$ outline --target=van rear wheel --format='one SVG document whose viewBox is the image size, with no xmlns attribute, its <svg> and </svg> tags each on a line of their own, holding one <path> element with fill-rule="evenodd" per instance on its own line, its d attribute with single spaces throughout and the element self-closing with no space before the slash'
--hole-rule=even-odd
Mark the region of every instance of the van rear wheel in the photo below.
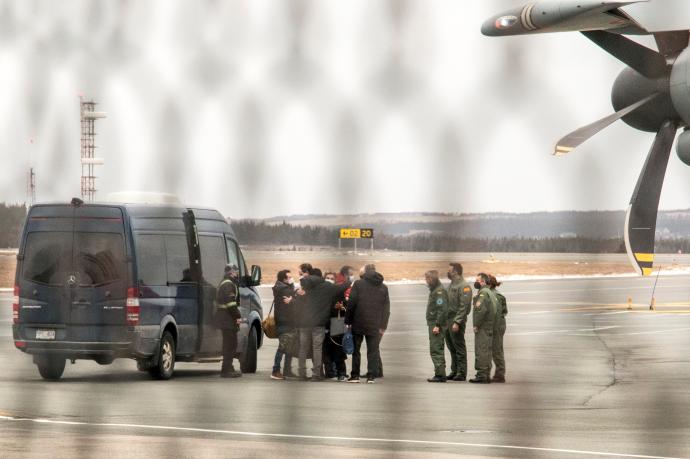
<svg viewBox="0 0 690 459">
<path fill-rule="evenodd" d="M 157 365 L 152 366 L 148 371 L 154 378 L 162 380 L 167 380 L 171 378 L 174 372 L 175 358 L 175 352 L 176 348 L 174 339 L 172 335 L 169 331 L 165 331 L 160 341 L 158 360 Z"/>
<path fill-rule="evenodd" d="M 64 372 L 66 361 L 64 357 L 51 356 L 47 355 L 41 355 L 39 356 L 35 356 L 34 360 L 42 377 L 47 380 L 59 380 Z"/>
<path fill-rule="evenodd" d="M 256 327 L 252 326 L 248 338 L 247 347 L 246 352 L 241 355 L 240 366 L 242 373 L 255 373 L 257 369 L 257 359 L 258 339 L 256 329 Z"/>
</svg>

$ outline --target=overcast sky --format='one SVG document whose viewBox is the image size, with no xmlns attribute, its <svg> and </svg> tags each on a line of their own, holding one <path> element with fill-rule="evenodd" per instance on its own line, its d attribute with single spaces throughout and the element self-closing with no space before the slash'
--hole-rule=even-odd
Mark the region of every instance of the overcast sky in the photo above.
<svg viewBox="0 0 690 459">
<path fill-rule="evenodd" d="M 483 37 L 478 28 L 489 15 L 522 2 L 491 0 L 379 0 L 109 1 L 0 1 L 0 201 L 24 202 L 28 166 L 36 167 L 38 200 L 66 200 L 79 194 L 79 92 L 95 99 L 108 118 L 98 122 L 97 145 L 106 165 L 97 169 L 99 197 L 120 190 L 162 191 L 177 194 L 186 203 L 216 207 L 232 218 L 314 213 L 353 213 L 415 211 L 454 212 L 625 209 L 653 138 L 619 122 L 566 158 L 550 157 L 554 142 L 566 133 L 611 112 L 610 88 L 623 65 L 576 33 L 499 39 Z M 673 153 L 660 203 L 663 209 L 690 208 L 690 172 Z"/>
</svg>

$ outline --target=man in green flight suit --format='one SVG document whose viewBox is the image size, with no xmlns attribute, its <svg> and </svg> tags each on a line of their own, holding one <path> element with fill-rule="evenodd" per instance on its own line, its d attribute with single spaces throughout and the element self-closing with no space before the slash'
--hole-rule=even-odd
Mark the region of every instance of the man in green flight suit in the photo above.
<svg viewBox="0 0 690 459">
<path fill-rule="evenodd" d="M 426 312 L 426 318 L 429 334 L 430 352 L 435 371 L 434 377 L 426 379 L 429 383 L 446 382 L 446 374 L 444 350 L 444 330 L 447 325 L 448 303 L 448 295 L 439 278 L 439 273 L 435 270 L 425 272 L 425 279 L 430 291 Z"/>
<path fill-rule="evenodd" d="M 467 356 L 465 336 L 467 317 L 471 309 L 472 301 L 472 289 L 462 276 L 463 272 L 463 266 L 459 263 L 449 263 L 450 268 L 448 272 L 448 278 L 452 281 L 447 289 L 449 302 L 448 323 L 445 332 L 445 341 L 451 356 L 451 372 L 447 378 L 456 381 L 465 381 L 467 374 Z"/>
<path fill-rule="evenodd" d="M 478 295 L 474 298 L 473 319 L 473 324 L 475 336 L 475 364 L 476 374 L 475 378 L 468 380 L 472 383 L 481 383 L 486 384 L 490 383 L 490 376 L 492 360 L 492 352 L 493 332 L 497 306 L 497 301 L 495 295 L 490 288 L 490 277 L 484 273 L 478 273 L 474 286 L 478 291 Z"/>
</svg>

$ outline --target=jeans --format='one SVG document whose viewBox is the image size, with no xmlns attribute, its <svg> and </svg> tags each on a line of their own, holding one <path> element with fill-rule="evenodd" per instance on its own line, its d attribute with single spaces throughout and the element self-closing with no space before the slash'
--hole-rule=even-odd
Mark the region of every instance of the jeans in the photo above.
<svg viewBox="0 0 690 459">
<path fill-rule="evenodd" d="M 274 373 L 280 371 L 283 358 L 285 356 L 285 362 L 283 368 L 283 373 L 287 374 L 291 372 L 292 360 L 292 356 L 288 354 L 284 353 L 279 350 L 277 350 L 275 354 L 274 360 L 273 371 Z"/>
<path fill-rule="evenodd" d="M 325 326 L 319 327 L 299 328 L 299 377 L 306 377 L 306 361 L 310 348 L 312 351 L 312 360 L 313 366 L 311 375 L 318 378 L 322 377 L 321 373 L 322 365 L 322 353 L 325 334 Z"/>
<path fill-rule="evenodd" d="M 283 358 L 284 355 L 285 361 L 283 369 L 283 373 L 291 373 L 292 359 L 293 356 L 289 353 L 293 342 L 297 338 L 297 333 L 293 330 L 292 330 L 279 334 L 279 346 L 275 353 L 273 371 L 274 373 L 280 371 Z"/>
<path fill-rule="evenodd" d="M 360 376 L 361 355 L 360 351 L 362 343 L 366 338 L 367 354 L 367 368 L 369 376 L 372 378 L 379 374 L 379 362 L 380 360 L 379 345 L 381 339 L 381 335 L 377 333 L 376 335 L 364 335 L 354 334 L 354 341 L 355 347 L 352 359 L 352 367 L 351 376 L 356 377 Z"/>
</svg>

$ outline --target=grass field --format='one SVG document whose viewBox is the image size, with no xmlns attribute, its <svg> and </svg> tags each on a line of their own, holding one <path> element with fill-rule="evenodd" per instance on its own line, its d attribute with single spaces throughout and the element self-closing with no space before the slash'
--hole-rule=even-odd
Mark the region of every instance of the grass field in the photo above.
<svg viewBox="0 0 690 459">
<path fill-rule="evenodd" d="M 603 275 L 632 273 L 632 269 L 624 258 L 603 257 L 599 259 L 590 257 L 583 261 L 571 256 L 560 260 L 558 255 L 546 254 L 499 254 L 492 256 L 485 254 L 462 254 L 379 252 L 368 254 L 339 253 L 322 251 L 314 252 L 279 252 L 246 250 L 245 255 L 248 265 L 255 264 L 262 266 L 263 283 L 273 283 L 278 271 L 282 269 L 289 269 L 296 275 L 298 265 L 306 261 L 325 271 L 338 271 L 341 266 L 350 265 L 358 269 L 365 264 L 373 262 L 388 281 L 411 280 L 421 280 L 426 270 L 436 269 L 444 276 L 450 261 L 458 261 L 464 265 L 466 278 L 478 272 L 489 272 L 499 277 L 518 275 L 532 276 L 537 275 Z M 0 254 L 0 288 L 8 288 L 13 286 L 16 258 L 14 254 Z"/>
<path fill-rule="evenodd" d="M 463 264 L 466 278 L 479 272 L 491 273 L 498 277 L 512 275 L 604 275 L 628 273 L 633 272 L 631 267 L 625 262 L 612 261 L 592 262 L 585 263 L 568 261 L 536 260 L 523 261 L 509 260 L 502 260 L 498 257 L 481 260 L 470 260 L 449 256 L 445 259 L 437 254 L 426 256 L 422 253 L 411 254 L 410 259 L 388 258 L 375 255 L 329 254 L 318 253 L 311 257 L 309 253 L 284 253 L 277 256 L 264 252 L 255 253 L 250 251 L 246 253 L 247 263 L 261 265 L 263 274 L 263 283 L 272 283 L 275 279 L 277 272 L 282 269 L 289 269 L 295 274 L 300 263 L 308 262 L 324 271 L 338 271 L 341 266 L 350 265 L 358 269 L 366 263 L 375 263 L 379 272 L 389 281 L 410 280 L 421 280 L 427 270 L 438 270 L 444 278 L 451 262 L 459 262 Z"/>
</svg>

